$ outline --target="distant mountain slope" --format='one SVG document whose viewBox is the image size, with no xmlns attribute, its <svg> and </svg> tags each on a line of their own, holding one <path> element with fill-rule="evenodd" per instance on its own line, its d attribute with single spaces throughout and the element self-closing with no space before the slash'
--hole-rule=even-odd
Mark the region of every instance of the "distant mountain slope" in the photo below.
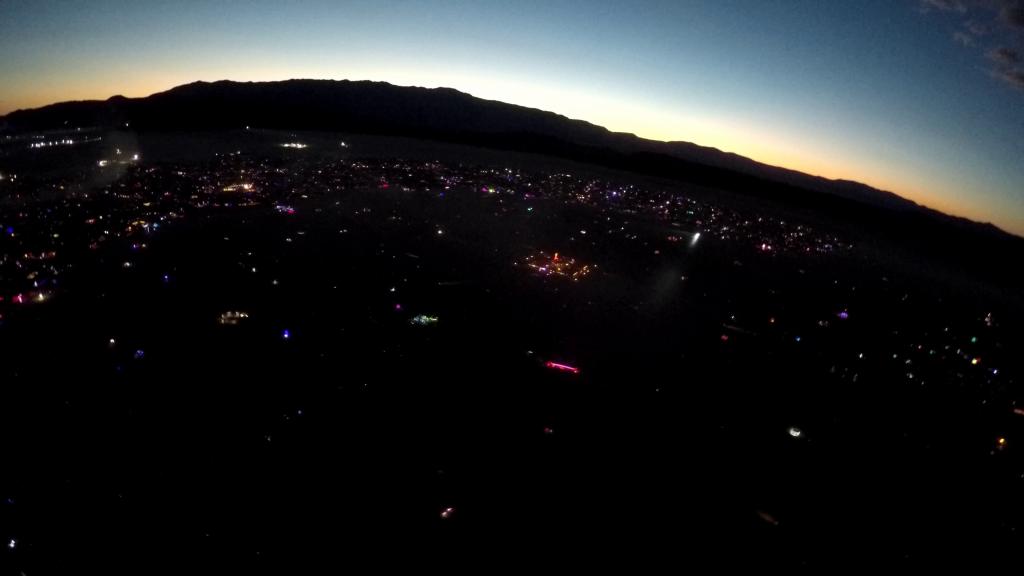
<svg viewBox="0 0 1024 576">
<path fill-rule="evenodd" d="M 549 112 L 479 98 L 448 88 L 429 89 L 366 81 L 290 80 L 277 82 L 244 83 L 228 81 L 191 83 L 143 98 L 113 97 L 105 101 L 69 102 L 9 113 L 2 121 L 8 131 L 55 129 L 79 126 L 127 126 L 139 130 L 235 129 L 250 125 L 265 128 L 326 130 L 423 137 L 550 154 L 655 174 L 744 193 L 815 203 L 823 201 L 807 195 L 808 190 L 896 211 L 923 214 L 995 232 L 995 227 L 946 216 L 888 192 L 855 182 L 828 179 L 768 165 L 738 155 L 686 142 L 664 142 L 648 140 Z"/>
</svg>

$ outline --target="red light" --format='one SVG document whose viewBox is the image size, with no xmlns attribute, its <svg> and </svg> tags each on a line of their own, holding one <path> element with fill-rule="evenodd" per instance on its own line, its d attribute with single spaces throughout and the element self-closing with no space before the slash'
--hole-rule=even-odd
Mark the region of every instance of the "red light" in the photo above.
<svg viewBox="0 0 1024 576">
<path fill-rule="evenodd" d="M 545 362 L 546 367 L 557 370 L 561 371 L 570 372 L 574 374 L 579 374 L 579 369 L 575 367 L 571 366 L 550 361 Z"/>
</svg>

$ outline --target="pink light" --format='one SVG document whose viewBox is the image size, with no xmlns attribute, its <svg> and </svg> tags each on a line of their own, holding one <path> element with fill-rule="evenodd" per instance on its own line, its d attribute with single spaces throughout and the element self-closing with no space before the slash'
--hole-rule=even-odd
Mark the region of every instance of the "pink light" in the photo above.
<svg viewBox="0 0 1024 576">
<path fill-rule="evenodd" d="M 24 301 L 23 295 L 21 294 L 16 294 L 12 299 L 12 301 L 18 304 L 22 304 Z"/>
<path fill-rule="evenodd" d="M 575 374 L 579 374 L 579 369 L 575 367 L 571 366 L 550 361 L 545 362 L 546 367 L 557 370 L 569 372 Z"/>
</svg>

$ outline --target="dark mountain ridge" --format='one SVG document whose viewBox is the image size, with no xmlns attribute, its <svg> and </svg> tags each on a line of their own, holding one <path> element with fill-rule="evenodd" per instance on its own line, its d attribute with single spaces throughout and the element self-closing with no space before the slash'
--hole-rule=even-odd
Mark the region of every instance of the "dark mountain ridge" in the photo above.
<svg viewBox="0 0 1024 576">
<path fill-rule="evenodd" d="M 858 216 L 883 227 L 914 226 L 915 234 L 951 224 L 976 236 L 1015 238 L 993 226 L 943 214 L 886 191 L 848 180 L 833 180 L 764 164 L 738 155 L 686 142 L 651 141 L 545 111 L 478 98 L 451 88 L 400 87 L 379 81 L 290 80 L 274 82 L 195 82 L 141 98 L 112 97 L 103 101 L 75 101 L 13 112 L 0 119 L 0 129 L 8 131 L 51 130 L 78 127 L 116 127 L 142 131 L 238 129 L 247 126 L 272 129 L 319 130 L 417 137 L 545 154 L 659 176 L 818 209 L 843 220 Z"/>
</svg>

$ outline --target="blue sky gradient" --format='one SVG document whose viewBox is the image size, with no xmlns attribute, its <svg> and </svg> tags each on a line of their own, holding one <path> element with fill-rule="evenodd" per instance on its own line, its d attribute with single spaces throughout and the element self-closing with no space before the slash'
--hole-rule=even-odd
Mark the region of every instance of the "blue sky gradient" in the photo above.
<svg viewBox="0 0 1024 576">
<path fill-rule="evenodd" d="M 403 85 L 450 86 L 481 97 L 546 109 L 649 138 L 691 141 L 822 176 L 859 180 L 949 212 L 993 223 L 1024 235 L 1024 84 L 1023 21 L 1017 24 L 1017 0 L 869 0 L 830 2 L 803 0 L 620 2 L 590 1 L 315 1 L 127 2 L 112 0 L 85 2 L 0 0 L 0 113 L 65 100 L 145 95 L 196 80 L 275 80 L 291 78 L 374 79 Z"/>
</svg>

